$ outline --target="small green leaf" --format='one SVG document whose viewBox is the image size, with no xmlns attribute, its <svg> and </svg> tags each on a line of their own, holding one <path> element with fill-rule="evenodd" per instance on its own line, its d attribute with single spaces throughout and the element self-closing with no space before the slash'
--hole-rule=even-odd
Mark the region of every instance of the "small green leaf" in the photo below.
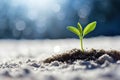
<svg viewBox="0 0 120 80">
<path fill-rule="evenodd" d="M 96 25 L 96 21 L 93 22 L 88 24 L 85 28 L 83 32 L 83 36 L 84 36 L 91 32 L 95 29 Z"/>
<path fill-rule="evenodd" d="M 80 23 L 78 22 L 77 26 L 79 30 L 81 37 L 82 35 L 82 27 Z"/>
<path fill-rule="evenodd" d="M 72 26 L 68 26 L 67 29 L 79 36 L 80 34 L 79 30 L 76 28 Z"/>
</svg>

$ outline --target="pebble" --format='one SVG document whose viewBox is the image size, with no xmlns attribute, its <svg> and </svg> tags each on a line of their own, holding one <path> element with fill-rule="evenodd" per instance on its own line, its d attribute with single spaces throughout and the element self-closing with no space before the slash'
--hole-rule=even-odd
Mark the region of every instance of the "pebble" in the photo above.
<svg viewBox="0 0 120 80">
<path fill-rule="evenodd" d="M 34 63 L 33 63 L 29 66 L 32 66 L 36 68 L 39 68 L 40 66 L 40 64 Z"/>
<path fill-rule="evenodd" d="M 25 62 L 27 63 L 31 62 L 31 59 L 29 59 Z"/>
<path fill-rule="evenodd" d="M 2 74 L 3 76 L 8 77 L 12 77 L 9 72 L 10 71 L 4 71 Z"/>
<path fill-rule="evenodd" d="M 120 61 L 119 59 L 116 63 L 120 65 Z"/>
<path fill-rule="evenodd" d="M 105 54 L 98 58 L 98 60 L 96 61 L 98 64 L 102 64 L 106 61 L 113 63 L 114 61 L 112 57 L 107 54 Z"/>
<path fill-rule="evenodd" d="M 111 63 L 109 61 L 105 61 L 101 66 L 101 68 L 103 68 L 108 67 Z"/>
<path fill-rule="evenodd" d="M 58 61 L 54 61 L 50 63 L 50 66 L 59 66 L 60 63 Z"/>
<path fill-rule="evenodd" d="M 29 69 L 25 68 L 26 69 L 23 69 L 25 75 L 27 75 L 31 73 Z"/>
<path fill-rule="evenodd" d="M 87 69 L 94 69 L 99 67 L 99 64 L 96 63 L 92 61 L 90 61 L 90 64 Z"/>
</svg>

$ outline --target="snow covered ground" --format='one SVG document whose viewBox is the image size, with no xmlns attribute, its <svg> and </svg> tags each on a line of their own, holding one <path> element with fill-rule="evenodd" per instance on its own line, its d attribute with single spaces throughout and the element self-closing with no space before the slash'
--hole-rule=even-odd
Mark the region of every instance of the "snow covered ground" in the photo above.
<svg viewBox="0 0 120 80">
<path fill-rule="evenodd" d="M 119 75 L 120 71 L 119 60 L 118 63 L 114 64 L 109 63 L 110 67 L 104 68 L 103 70 L 103 67 L 101 68 L 90 70 L 83 67 L 86 67 L 79 64 L 78 65 L 79 61 L 76 61 L 76 63 L 71 65 L 65 64 L 64 64 L 57 62 L 49 64 L 42 64 L 38 62 L 46 58 L 56 54 L 60 54 L 68 50 L 75 48 L 80 48 L 80 43 L 79 39 L 64 39 L 52 40 L 46 39 L 48 40 L 0 40 L 0 80 L 23 80 L 97 80 L 119 80 Z M 102 49 L 109 50 L 113 49 L 116 50 L 120 50 L 120 37 L 118 36 L 116 37 L 99 37 L 84 39 L 84 47 L 87 51 L 88 50 L 92 48 L 97 49 Z M 111 78 L 105 78 L 102 76 L 113 77 Z M 58 64 L 58 66 L 52 65 L 54 66 L 50 66 L 53 64 Z M 102 66 L 107 66 L 107 63 L 106 63 Z M 14 76 L 14 77 L 12 76 L 12 79 L 10 75 L 15 75 Z M 25 74 L 29 74 L 30 72 L 30 75 L 29 76 Z M 24 76 L 28 76 L 29 77 L 24 77 Z M 18 76 L 17 74 L 19 74 L 19 78 Z M 112 74 L 109 73 L 113 72 L 112 73 Z M 31 66 L 32 64 L 32 68 Z"/>
<path fill-rule="evenodd" d="M 34 57 L 38 57 L 39 59 L 43 59 L 50 56 L 54 54 L 59 54 L 66 51 L 67 50 L 69 50 L 75 48 L 80 48 L 80 43 L 79 39 L 64 39 L 52 40 L 46 39 L 48 40 L 0 40 L 0 59 L 1 59 L 0 61 L 4 61 L 8 59 L 14 58 L 19 55 L 24 56 L 30 57 L 30 56 Z M 92 38 L 84 39 L 84 47 L 87 51 L 88 50 L 92 48 L 97 49 L 102 49 L 109 50 L 113 49 L 116 50 L 120 50 L 120 37 L 94 37 L 96 38 Z"/>
</svg>

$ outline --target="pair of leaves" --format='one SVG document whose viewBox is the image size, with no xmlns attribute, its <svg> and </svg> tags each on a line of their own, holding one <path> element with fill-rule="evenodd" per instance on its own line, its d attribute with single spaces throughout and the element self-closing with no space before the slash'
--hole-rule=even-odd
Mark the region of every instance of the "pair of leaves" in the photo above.
<svg viewBox="0 0 120 80">
<path fill-rule="evenodd" d="M 68 26 L 67 29 L 79 36 L 83 36 L 83 37 L 94 30 L 96 26 L 96 21 L 89 23 L 84 29 L 83 31 L 82 28 L 82 27 L 80 23 L 78 22 L 77 26 L 78 28 L 72 26 Z"/>
</svg>

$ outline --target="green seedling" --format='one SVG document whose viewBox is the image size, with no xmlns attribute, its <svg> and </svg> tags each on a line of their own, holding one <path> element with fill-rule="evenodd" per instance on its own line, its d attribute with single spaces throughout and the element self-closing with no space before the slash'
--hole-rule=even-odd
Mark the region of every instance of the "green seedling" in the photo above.
<svg viewBox="0 0 120 80">
<path fill-rule="evenodd" d="M 83 30 L 82 27 L 80 23 L 78 21 L 77 28 L 73 26 L 69 26 L 66 28 L 78 36 L 80 40 L 80 44 L 82 52 L 84 52 L 83 43 L 83 38 L 89 33 L 93 31 L 96 27 L 96 21 L 89 23 Z"/>
</svg>

